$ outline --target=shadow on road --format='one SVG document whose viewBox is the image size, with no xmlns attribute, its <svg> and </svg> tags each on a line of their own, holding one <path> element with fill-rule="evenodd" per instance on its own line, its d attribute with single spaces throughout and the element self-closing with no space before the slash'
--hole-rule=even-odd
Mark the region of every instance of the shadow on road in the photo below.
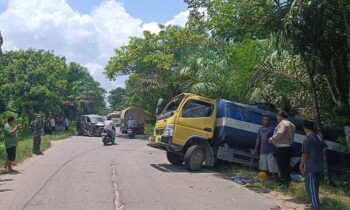
<svg viewBox="0 0 350 210">
<path fill-rule="evenodd" d="M 131 140 L 135 140 L 148 141 L 148 136 L 146 135 L 136 135 L 135 138 L 131 139 L 128 139 L 128 135 L 126 134 L 118 134 L 117 133 L 116 138 L 121 138 Z"/>
<path fill-rule="evenodd" d="M 8 189 L 0 189 L 0 193 L 5 192 L 12 191 L 14 190 Z"/>
<path fill-rule="evenodd" d="M 218 173 L 214 171 L 204 167 L 199 171 L 191 172 L 186 169 L 183 165 L 181 166 L 175 166 L 171 164 L 150 164 L 150 166 L 162 172 L 169 173 Z"/>
<path fill-rule="evenodd" d="M 13 179 L 0 179 L 0 182 L 6 182 L 13 181 Z"/>
</svg>

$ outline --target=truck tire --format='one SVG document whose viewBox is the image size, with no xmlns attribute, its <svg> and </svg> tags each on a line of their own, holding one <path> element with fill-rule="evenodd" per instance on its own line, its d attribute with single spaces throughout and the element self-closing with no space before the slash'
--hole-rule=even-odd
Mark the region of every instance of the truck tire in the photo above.
<svg viewBox="0 0 350 210">
<path fill-rule="evenodd" d="M 192 145 L 194 146 L 190 146 L 186 152 L 185 157 L 184 159 L 186 168 L 191 171 L 196 171 L 200 169 L 201 169 L 205 160 L 205 150 L 202 146 L 198 145 Z"/>
<path fill-rule="evenodd" d="M 171 152 L 167 152 L 167 158 L 169 162 L 173 165 L 180 165 L 184 162 L 184 158 L 182 156 L 175 154 Z"/>
</svg>

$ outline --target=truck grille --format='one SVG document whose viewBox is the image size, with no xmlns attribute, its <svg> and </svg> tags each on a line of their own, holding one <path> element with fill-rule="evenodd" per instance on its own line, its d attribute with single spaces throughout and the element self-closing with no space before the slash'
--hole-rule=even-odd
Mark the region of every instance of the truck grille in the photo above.
<svg viewBox="0 0 350 210">
<path fill-rule="evenodd" d="M 172 137 L 166 137 L 162 136 L 161 138 L 161 142 L 167 144 L 171 144 Z"/>
</svg>

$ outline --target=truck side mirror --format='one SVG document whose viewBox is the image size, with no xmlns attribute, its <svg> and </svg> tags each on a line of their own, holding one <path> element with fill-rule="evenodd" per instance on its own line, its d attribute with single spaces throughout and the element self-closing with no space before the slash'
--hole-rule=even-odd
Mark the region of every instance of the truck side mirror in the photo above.
<svg viewBox="0 0 350 210">
<path fill-rule="evenodd" d="M 163 103 L 164 99 L 163 98 L 159 98 L 156 109 L 155 114 L 156 115 L 158 115 L 161 110 L 161 107 Z"/>
</svg>

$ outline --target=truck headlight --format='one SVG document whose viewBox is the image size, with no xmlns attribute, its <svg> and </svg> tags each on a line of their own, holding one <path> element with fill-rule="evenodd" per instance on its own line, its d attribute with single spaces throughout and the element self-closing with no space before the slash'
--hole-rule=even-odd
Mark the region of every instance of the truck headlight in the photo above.
<svg viewBox="0 0 350 210">
<path fill-rule="evenodd" d="M 173 124 L 168 124 L 165 129 L 162 136 L 167 137 L 172 137 L 174 133 L 174 131 L 175 125 Z"/>
</svg>

